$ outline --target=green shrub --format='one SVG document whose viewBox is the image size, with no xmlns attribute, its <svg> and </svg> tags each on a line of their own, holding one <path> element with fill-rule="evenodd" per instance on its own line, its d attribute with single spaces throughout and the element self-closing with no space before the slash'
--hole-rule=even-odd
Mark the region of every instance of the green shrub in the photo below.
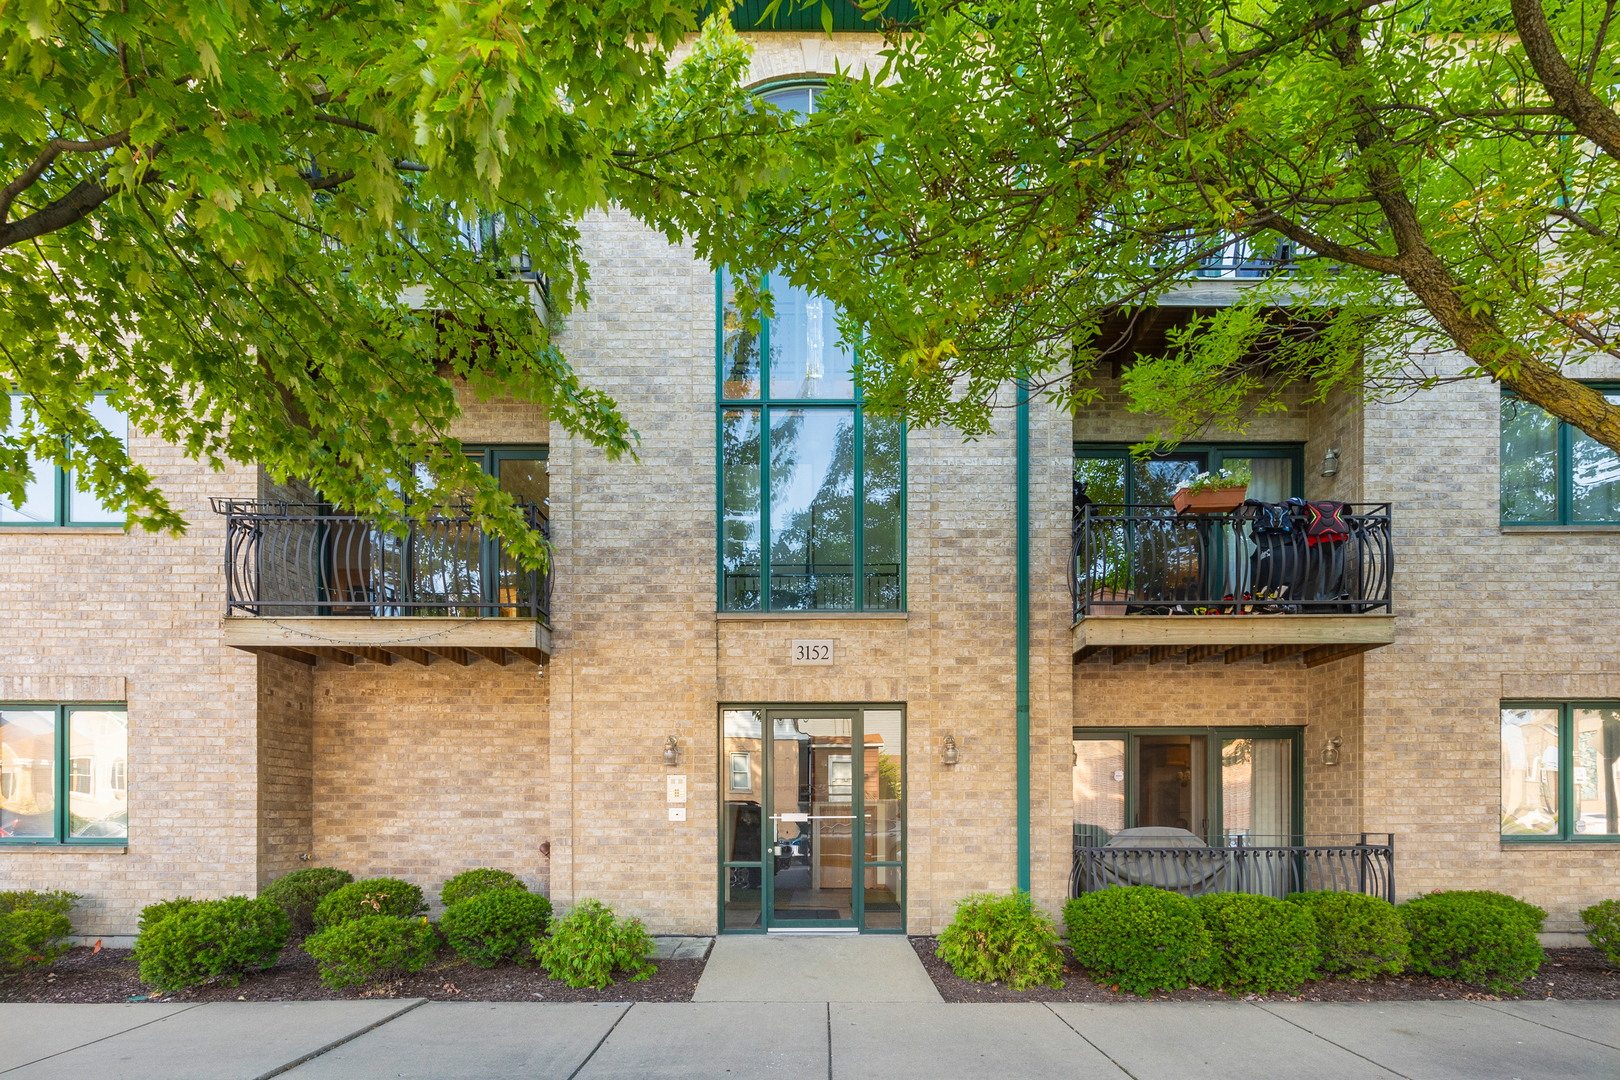
<svg viewBox="0 0 1620 1080">
<path fill-rule="evenodd" d="M 1214 893 L 1198 898 L 1195 902 L 1209 932 L 1213 949 L 1208 984 L 1219 989 L 1260 993 L 1292 991 L 1315 972 L 1318 958 L 1317 927 L 1307 907 L 1256 894 Z"/>
<path fill-rule="evenodd" d="M 138 920 L 137 935 L 143 935 L 161 921 L 178 912 L 185 910 L 201 902 L 188 897 L 178 897 L 168 900 L 155 902 L 143 908 Z"/>
<path fill-rule="evenodd" d="M 603 989 L 611 984 L 615 970 L 626 972 L 632 981 L 644 980 L 657 970 L 648 959 L 655 946 L 638 919 L 616 919 L 612 909 L 598 901 L 586 899 L 579 902 L 563 917 L 551 923 L 551 936 L 533 939 L 533 954 L 552 978 L 564 980 L 571 988 L 590 987 Z"/>
<path fill-rule="evenodd" d="M 330 867 L 316 867 L 294 871 L 269 884 L 261 893 L 261 897 L 277 903 L 287 915 L 295 935 L 307 934 L 311 930 L 316 906 L 328 894 L 354 880 L 350 872 Z"/>
<path fill-rule="evenodd" d="M 551 911 L 549 899 L 520 888 L 512 888 L 480 893 L 447 908 L 438 927 L 458 955 L 478 966 L 491 967 L 503 960 L 510 959 L 526 964 L 533 939 L 544 933 Z"/>
<path fill-rule="evenodd" d="M 953 920 L 940 935 L 936 955 L 946 960 L 959 977 L 979 981 L 1004 981 L 1017 991 L 1039 983 L 1061 989 L 1062 956 L 1058 948 L 1058 934 L 1051 918 L 1033 904 L 1029 894 L 1016 891 L 1004 896 L 986 893 L 972 894 L 958 902 Z"/>
<path fill-rule="evenodd" d="M 1537 937 L 1547 913 L 1538 907 L 1494 891 L 1445 891 L 1415 898 L 1399 906 L 1411 938 L 1411 969 L 1425 974 L 1479 984 L 1495 992 L 1507 991 L 1537 971 L 1545 955 Z"/>
<path fill-rule="evenodd" d="M 313 927 L 317 932 L 345 921 L 373 915 L 411 918 L 426 913 L 427 907 L 420 888 L 399 879 L 373 878 L 354 882 L 338 887 L 319 901 L 315 909 Z"/>
<path fill-rule="evenodd" d="M 141 979 L 163 991 L 178 990 L 218 978 L 234 986 L 248 968 L 273 966 L 289 934 L 288 916 L 270 899 L 239 897 L 191 902 L 172 910 L 147 926 L 136 939 L 135 952 Z"/>
<path fill-rule="evenodd" d="M 1064 919 L 1076 961 L 1101 979 L 1138 995 L 1148 996 L 1153 990 L 1175 990 L 1206 979 L 1212 949 L 1209 933 L 1194 903 L 1183 895 L 1147 886 L 1112 887 L 1071 899 L 1064 909 Z"/>
<path fill-rule="evenodd" d="M 1319 953 L 1318 972 L 1325 976 L 1344 976 L 1354 979 L 1369 979 L 1379 975 L 1397 975 L 1404 971 L 1410 958 L 1410 937 L 1398 909 L 1380 897 L 1348 892 L 1321 891 L 1289 894 L 1286 900 L 1309 908 L 1317 924 Z"/>
<path fill-rule="evenodd" d="M 478 895 L 492 891 L 513 889 L 526 890 L 527 886 L 516 875 L 504 870 L 484 868 L 465 871 L 449 879 L 441 889 L 440 897 L 442 905 L 447 908 Z"/>
<path fill-rule="evenodd" d="M 72 932 L 72 924 L 67 916 L 80 898 L 78 894 L 54 890 L 42 892 L 28 890 L 0 892 L 0 967 L 13 969 L 42 968 L 54 963 L 70 946 L 66 939 Z"/>
<path fill-rule="evenodd" d="M 1612 964 L 1620 965 L 1620 901 L 1611 899 L 1603 901 L 1579 912 L 1589 930 L 1586 936 L 1593 946 L 1603 952 Z"/>
<path fill-rule="evenodd" d="M 403 918 L 387 915 L 369 914 L 337 922 L 306 939 L 303 947 L 315 958 L 323 985 L 335 989 L 362 984 L 373 979 L 419 971 L 435 956 L 438 946 L 437 934 L 426 918 Z"/>
</svg>

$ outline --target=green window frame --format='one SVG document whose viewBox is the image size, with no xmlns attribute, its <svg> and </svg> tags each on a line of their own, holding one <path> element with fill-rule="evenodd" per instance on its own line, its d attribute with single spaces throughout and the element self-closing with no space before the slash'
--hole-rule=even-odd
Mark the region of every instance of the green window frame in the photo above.
<svg viewBox="0 0 1620 1080">
<path fill-rule="evenodd" d="M 907 476 L 907 428 L 903 420 L 885 420 L 895 441 L 892 468 L 897 471 L 893 533 L 889 547 L 893 560 L 868 560 L 873 541 L 867 532 L 868 436 L 875 422 L 866 416 L 858 381 L 852 376 L 848 397 L 774 397 L 770 359 L 772 319 L 762 319 L 755 351 L 758 372 L 750 392 L 744 379 L 727 380 L 727 270 L 716 273 L 716 344 L 717 610 L 721 612 L 825 611 L 906 612 Z M 846 412 L 852 415 L 853 478 L 849 604 L 798 604 L 779 602 L 772 569 L 773 417 L 787 410 L 808 414 Z M 728 463 L 727 418 L 757 412 L 758 462 L 736 458 L 757 491 L 758 574 L 729 574 L 726 563 Z M 739 581 L 757 575 L 759 585 L 750 591 Z M 868 578 L 892 579 L 892 583 L 876 589 Z M 762 277 L 761 287 L 771 287 L 775 274 Z M 743 524 L 756 516 L 751 512 L 733 522 Z M 752 593 L 751 603 L 739 599 Z M 737 315 L 732 311 L 733 331 Z"/>
<path fill-rule="evenodd" d="M 1620 525 L 1620 457 L 1568 423 L 1558 420 L 1508 391 L 1502 391 L 1499 430 L 1499 506 L 1501 527 L 1595 525 Z M 1585 382 L 1587 386 L 1604 394 L 1611 402 L 1620 403 L 1620 382 Z M 1613 472 L 1609 479 L 1590 484 L 1576 482 L 1584 475 L 1605 467 Z M 1607 487 L 1611 507 L 1601 510 L 1602 497 L 1588 499 L 1589 494 Z"/>
<path fill-rule="evenodd" d="M 1142 460 L 1189 460 L 1199 464 L 1200 471 L 1215 471 L 1223 468 L 1228 460 L 1249 460 L 1257 458 L 1284 459 L 1290 462 L 1290 496 L 1304 498 L 1304 444 L 1291 442 L 1257 442 L 1253 443 L 1184 443 L 1165 453 L 1148 455 Z M 1125 505 L 1138 505 L 1136 471 L 1128 466 L 1132 457 L 1130 444 L 1097 442 L 1075 442 L 1073 449 L 1076 462 L 1083 460 L 1117 460 L 1125 462 Z M 1106 501 L 1092 496 L 1097 503 Z"/>
<path fill-rule="evenodd" d="M 73 471 L 54 463 L 37 459 L 32 462 L 36 475 L 35 485 L 45 491 L 52 503 L 50 520 L 30 519 L 23 517 L 21 508 L 15 507 L 7 500 L 0 498 L 0 528 L 37 528 L 92 527 L 123 528 L 127 517 L 122 514 L 112 517 L 102 515 L 75 517 L 74 496 L 89 494 L 75 485 Z M 107 403 L 108 394 L 96 394 L 94 408 L 105 413 L 101 418 L 104 424 L 116 416 L 124 425 L 123 440 L 128 446 L 128 422 L 126 417 Z M 8 393 L 12 400 L 11 413 L 14 424 L 19 414 L 17 402 L 26 395 Z M 104 509 L 94 497 L 89 496 L 98 510 Z"/>
<path fill-rule="evenodd" d="M 41 811 L 34 789 L 38 780 L 23 784 L 27 763 L 16 754 L 20 741 L 6 738 L 7 723 L 0 723 L 0 847 L 122 847 L 128 844 L 128 710 L 124 703 L 36 702 L 0 702 L 0 718 L 5 714 L 48 714 L 53 758 L 42 772 L 47 772 L 53 803 L 49 810 Z M 121 746 L 74 746 L 72 727 L 75 716 L 93 713 L 117 714 L 122 731 Z M 74 814 L 74 799 L 98 800 L 117 813 L 83 819 Z M 36 833 L 43 821 L 49 823 L 50 835 L 13 835 L 24 818 Z M 82 752 L 86 750 L 107 750 L 102 754 Z"/>
<path fill-rule="evenodd" d="M 1221 780 L 1222 748 L 1225 741 L 1240 739 L 1285 739 L 1290 741 L 1290 824 L 1294 841 L 1302 844 L 1304 835 L 1303 814 L 1305 798 L 1303 748 L 1304 728 L 1296 726 L 1250 726 L 1242 727 L 1151 726 L 1124 728 L 1073 727 L 1072 741 L 1123 741 L 1125 748 L 1124 782 L 1125 828 L 1136 827 L 1139 740 L 1144 737 L 1163 736 L 1205 736 L 1208 740 L 1205 758 L 1206 809 L 1208 816 L 1205 839 L 1213 844 L 1226 835 Z"/>
<path fill-rule="evenodd" d="M 1608 815 L 1595 809 L 1583 812 L 1583 806 L 1596 806 L 1610 796 L 1620 802 L 1620 701 L 1601 699 L 1521 699 L 1501 701 L 1501 766 L 1500 841 L 1505 844 L 1620 844 L 1620 805 L 1616 805 L 1616 832 L 1592 832 L 1587 828 Z M 1528 747 L 1522 729 L 1526 725 L 1510 720 L 1510 713 L 1539 712 L 1555 723 L 1555 746 Z M 1531 817 L 1535 810 L 1524 799 L 1523 789 L 1535 787 L 1550 798 L 1556 817 L 1550 828 Z M 1600 729 L 1595 732 L 1578 732 L 1577 713 L 1599 713 Z M 1606 741 L 1614 752 L 1614 764 L 1609 765 L 1609 791 L 1602 783 Z M 1510 827 L 1528 827 L 1544 830 L 1508 832 Z M 1516 738 L 1510 738 L 1512 728 L 1519 728 Z M 1554 773 L 1550 785 L 1545 774 Z M 1585 733 L 1596 737 L 1582 740 Z"/>
</svg>

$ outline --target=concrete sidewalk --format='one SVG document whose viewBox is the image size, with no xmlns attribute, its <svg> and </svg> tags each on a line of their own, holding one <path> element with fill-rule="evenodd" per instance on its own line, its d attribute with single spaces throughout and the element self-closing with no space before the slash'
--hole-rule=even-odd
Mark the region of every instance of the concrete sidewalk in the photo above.
<svg viewBox="0 0 1620 1080">
<path fill-rule="evenodd" d="M 954 1078 L 1170 1080 L 1264 1076 L 1338 1080 L 1613 1080 L 1620 1075 L 1620 1003 L 1578 1002 L 1328 1004 L 1324 1003 L 948 1004 L 937 1002 L 696 1002 L 685 1004 L 446 1003 L 348 1001 L 185 1005 L 0 1005 L 0 1078 L 105 1077 L 121 1080 L 256 1080 L 282 1074 L 292 1080 L 445 1080 L 782 1077 L 791 1080 L 950 1080 Z"/>
</svg>

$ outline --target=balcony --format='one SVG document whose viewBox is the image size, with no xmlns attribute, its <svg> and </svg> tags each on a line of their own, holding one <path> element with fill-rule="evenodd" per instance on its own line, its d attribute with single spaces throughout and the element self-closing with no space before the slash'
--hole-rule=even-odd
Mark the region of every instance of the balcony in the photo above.
<svg viewBox="0 0 1620 1080">
<path fill-rule="evenodd" d="M 245 651 L 277 655 L 312 665 L 320 658 L 352 666 L 357 658 L 388 665 L 399 659 L 427 666 L 435 659 L 465 666 L 480 658 L 504 667 L 513 657 L 540 665 L 550 654 L 551 575 L 523 569 L 496 538 L 485 536 L 466 512 L 450 511 L 389 528 L 372 519 L 336 511 L 328 504 L 296 504 L 215 499 L 212 508 L 226 518 L 226 644 Z M 549 537 L 547 520 L 536 505 L 523 507 L 530 528 Z"/>
<path fill-rule="evenodd" d="M 1258 654 L 1268 664 L 1299 657 L 1307 667 L 1330 662 L 1393 642 L 1392 557 L 1389 504 L 1347 505 L 1343 517 L 1347 532 L 1340 538 L 1310 538 L 1303 513 L 1295 512 L 1268 528 L 1224 514 L 1178 514 L 1169 506 L 1092 505 L 1076 525 L 1069 571 L 1074 620 L 1074 658 L 1081 663 L 1108 650 L 1115 664 L 1145 652 L 1153 664 L 1184 655 L 1189 665 L 1219 655 L 1230 663 Z"/>
</svg>

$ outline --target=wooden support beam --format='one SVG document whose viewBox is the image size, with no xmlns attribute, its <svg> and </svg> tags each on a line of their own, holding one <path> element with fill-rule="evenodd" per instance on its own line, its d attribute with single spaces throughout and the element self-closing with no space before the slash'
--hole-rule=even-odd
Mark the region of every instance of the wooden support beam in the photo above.
<svg viewBox="0 0 1620 1080">
<path fill-rule="evenodd" d="M 327 647 L 314 647 L 309 650 L 321 658 L 347 666 L 353 666 L 355 662 L 355 656 L 353 652 L 343 649 Z"/>
<path fill-rule="evenodd" d="M 461 647 L 445 646 L 437 647 L 424 647 L 426 652 L 440 657 L 461 666 L 468 666 L 471 662 L 467 649 Z"/>
<path fill-rule="evenodd" d="M 538 666 L 543 664 L 546 654 L 537 648 L 508 648 L 509 652 Z"/>
<path fill-rule="evenodd" d="M 1146 646 L 1115 646 L 1112 650 L 1112 664 L 1120 665 L 1145 650 Z"/>
<path fill-rule="evenodd" d="M 394 660 L 393 656 L 383 649 L 370 647 L 355 647 L 354 653 L 361 658 L 383 666 L 391 666 Z"/>
<path fill-rule="evenodd" d="M 1269 664 L 1294 657 L 1304 652 L 1306 647 L 1301 645 L 1281 645 L 1267 648 L 1262 655 L 1262 660 L 1265 664 Z"/>
<path fill-rule="evenodd" d="M 1302 655 L 1306 667 L 1315 667 L 1367 651 L 1373 646 L 1364 644 L 1351 644 L 1353 645 L 1326 646 L 1310 649 Z"/>
<path fill-rule="evenodd" d="M 1085 646 L 1081 650 L 1074 654 L 1074 663 L 1082 663 L 1088 660 L 1093 656 L 1103 651 L 1103 647 L 1099 646 Z"/>
<path fill-rule="evenodd" d="M 1232 664 L 1261 651 L 1265 647 L 1258 645 L 1242 645 L 1230 647 L 1225 650 L 1225 663 Z"/>
<path fill-rule="evenodd" d="M 275 647 L 260 647 L 254 651 L 264 654 L 275 656 L 312 667 L 316 665 L 318 659 L 316 655 L 299 649 Z"/>
<path fill-rule="evenodd" d="M 422 666 L 429 666 L 430 658 L 426 651 L 415 647 L 396 645 L 379 646 L 380 651 L 385 649 L 388 653 L 397 658 L 409 661 Z"/>
<path fill-rule="evenodd" d="M 471 654 L 503 667 L 508 663 L 505 650 L 499 647 L 481 647 L 467 646 L 466 651 Z"/>
<path fill-rule="evenodd" d="M 1149 651 L 1149 665 L 1155 665 L 1180 654 L 1189 647 L 1182 645 L 1164 645 L 1162 646 L 1152 646 Z"/>
<path fill-rule="evenodd" d="M 1200 662 L 1221 651 L 1221 645 L 1202 645 L 1189 647 L 1186 656 L 1186 663 L 1190 665 Z"/>
</svg>

